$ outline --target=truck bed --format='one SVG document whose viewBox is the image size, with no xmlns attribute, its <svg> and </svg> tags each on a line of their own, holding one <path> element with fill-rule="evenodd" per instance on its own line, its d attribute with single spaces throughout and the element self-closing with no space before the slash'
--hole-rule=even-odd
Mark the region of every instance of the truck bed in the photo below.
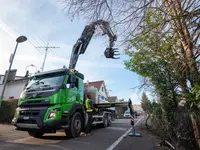
<svg viewBox="0 0 200 150">
<path fill-rule="evenodd" d="M 95 108 L 102 108 L 106 109 L 104 108 L 118 107 L 126 107 L 127 106 L 128 108 L 128 103 L 127 102 L 123 102 L 123 103 L 118 102 L 116 103 L 105 103 L 93 104 Z"/>
</svg>

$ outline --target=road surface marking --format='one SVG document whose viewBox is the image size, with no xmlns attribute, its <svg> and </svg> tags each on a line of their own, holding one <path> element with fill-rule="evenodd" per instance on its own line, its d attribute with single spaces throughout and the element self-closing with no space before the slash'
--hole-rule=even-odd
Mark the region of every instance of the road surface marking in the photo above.
<svg viewBox="0 0 200 150">
<path fill-rule="evenodd" d="M 112 150 L 122 141 L 124 137 L 126 137 L 128 133 L 132 130 L 132 126 L 128 131 L 123 134 L 119 139 L 114 142 L 111 146 L 106 149 L 107 150 Z M 143 117 L 142 117 L 135 123 L 134 127 L 135 126 L 140 122 Z"/>
</svg>

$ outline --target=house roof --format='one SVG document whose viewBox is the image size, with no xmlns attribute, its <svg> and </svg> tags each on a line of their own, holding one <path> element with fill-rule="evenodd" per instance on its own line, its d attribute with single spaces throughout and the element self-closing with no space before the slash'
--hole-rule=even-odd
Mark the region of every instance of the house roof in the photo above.
<svg viewBox="0 0 200 150">
<path fill-rule="evenodd" d="M 117 96 L 112 96 L 108 98 L 108 101 L 111 102 L 116 102 L 117 100 Z"/>
<path fill-rule="evenodd" d="M 99 81 L 96 81 L 90 82 L 89 81 L 89 86 L 93 86 L 97 88 L 99 91 L 101 87 L 104 82 L 103 80 Z M 84 83 L 84 87 L 88 87 L 87 86 L 88 83 Z"/>
</svg>

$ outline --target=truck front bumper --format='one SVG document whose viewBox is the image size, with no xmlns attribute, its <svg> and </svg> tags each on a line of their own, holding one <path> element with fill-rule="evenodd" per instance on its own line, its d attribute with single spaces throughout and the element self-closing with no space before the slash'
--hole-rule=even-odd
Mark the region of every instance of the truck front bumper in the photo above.
<svg viewBox="0 0 200 150">
<path fill-rule="evenodd" d="M 61 128 L 60 121 L 61 120 L 53 120 L 47 123 L 43 122 L 45 115 L 45 114 L 47 111 L 48 107 L 43 107 L 37 108 L 39 107 L 35 107 L 31 108 L 21 108 L 19 109 L 19 113 L 18 117 L 13 119 L 12 122 L 13 125 L 17 127 L 18 130 L 26 130 L 38 129 L 49 130 L 53 130 L 60 129 Z"/>
</svg>

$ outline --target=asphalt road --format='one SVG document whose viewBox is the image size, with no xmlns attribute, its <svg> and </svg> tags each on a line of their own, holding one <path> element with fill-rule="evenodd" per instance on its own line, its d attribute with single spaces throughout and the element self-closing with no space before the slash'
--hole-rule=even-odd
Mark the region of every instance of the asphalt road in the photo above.
<svg viewBox="0 0 200 150">
<path fill-rule="evenodd" d="M 92 130 L 92 135 L 88 136 L 82 136 L 77 138 L 71 139 L 67 138 L 63 132 L 58 132 L 55 134 L 46 134 L 40 139 L 35 138 L 31 137 L 25 132 L 18 131 L 12 130 L 4 132 L 4 135 L 0 135 L 0 150 L 14 150 L 12 149 L 21 150 L 133 150 L 131 149 L 138 150 L 146 150 L 150 149 L 153 145 L 152 144 L 152 136 L 146 133 L 142 133 L 143 137 L 131 137 L 127 135 L 130 130 L 130 119 L 119 119 L 114 121 L 111 127 L 103 128 L 96 128 Z M 139 118 L 134 121 L 137 122 Z M 140 120 L 137 124 L 139 125 Z M 1 127 L 0 132 L 1 134 Z"/>
</svg>

